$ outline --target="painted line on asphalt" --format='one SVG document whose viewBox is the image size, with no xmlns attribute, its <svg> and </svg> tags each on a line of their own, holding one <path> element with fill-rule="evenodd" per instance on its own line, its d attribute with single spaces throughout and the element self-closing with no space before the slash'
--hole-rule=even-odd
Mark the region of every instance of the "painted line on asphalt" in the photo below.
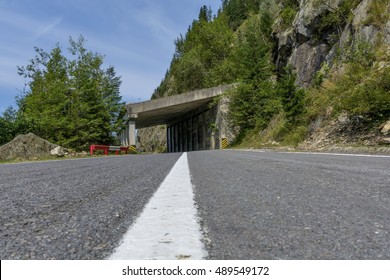
<svg viewBox="0 0 390 280">
<path fill-rule="evenodd" d="M 360 154 L 353 154 L 339 153 L 335 153 L 317 152 L 279 152 L 281 153 L 294 154 L 298 154 L 317 155 L 328 155 L 341 156 L 360 157 L 364 157 L 381 158 L 390 158 L 390 156 L 384 155 L 378 155 Z"/>
<path fill-rule="evenodd" d="M 183 153 L 156 192 L 146 205 L 141 215 L 132 225 L 124 236 L 120 245 L 108 259 L 115 260 L 139 260 L 143 259 L 162 260 L 191 259 L 202 259 L 206 258 L 207 254 L 201 241 L 203 237 L 198 221 L 188 163 L 187 153 Z"/>
<path fill-rule="evenodd" d="M 268 152 L 272 152 L 288 154 L 297 154 L 316 155 L 328 155 L 341 156 L 360 157 L 364 157 L 383 158 L 390 158 L 390 156 L 388 155 L 380 155 L 360 154 L 349 154 L 345 153 L 317 152 L 288 152 L 280 151 L 266 150 L 246 149 L 242 149 L 242 151 L 249 152 L 259 152 L 263 153 Z"/>
</svg>

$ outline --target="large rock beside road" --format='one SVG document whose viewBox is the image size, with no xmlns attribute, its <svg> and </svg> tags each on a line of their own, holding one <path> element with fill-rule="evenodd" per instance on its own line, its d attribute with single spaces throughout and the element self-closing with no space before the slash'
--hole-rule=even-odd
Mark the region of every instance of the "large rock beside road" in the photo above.
<svg viewBox="0 0 390 280">
<path fill-rule="evenodd" d="M 381 133 L 385 135 L 388 135 L 390 132 L 390 121 L 388 121 L 382 125 L 381 128 Z"/>
<path fill-rule="evenodd" d="M 64 150 L 61 146 L 57 146 L 57 147 L 50 151 L 50 154 L 53 156 L 61 157 L 65 156 L 65 152 Z"/>
<path fill-rule="evenodd" d="M 39 137 L 32 133 L 24 135 L 20 135 L 15 138 L 10 142 L 0 147 L 0 160 L 28 159 L 40 158 L 41 157 L 50 156 L 50 152 L 59 146 L 54 144 L 46 140 Z"/>
</svg>

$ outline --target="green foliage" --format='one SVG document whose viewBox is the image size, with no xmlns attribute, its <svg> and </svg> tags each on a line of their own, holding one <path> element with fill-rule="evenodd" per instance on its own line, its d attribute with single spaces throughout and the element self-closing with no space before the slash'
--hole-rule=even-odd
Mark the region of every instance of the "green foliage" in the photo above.
<svg viewBox="0 0 390 280">
<path fill-rule="evenodd" d="M 282 10 L 281 11 L 280 16 L 282 20 L 283 24 L 282 26 L 284 30 L 285 29 L 291 26 L 294 20 L 297 13 L 297 10 L 290 7 L 286 7 Z"/>
<path fill-rule="evenodd" d="M 281 2 L 281 6 L 282 8 L 280 9 L 279 16 L 281 20 L 280 27 L 281 27 L 283 31 L 291 27 L 299 8 L 299 2 L 296 0 L 283 0 L 279 2 Z"/>
<path fill-rule="evenodd" d="M 237 30 L 244 21 L 252 14 L 258 14 L 260 10 L 261 5 L 267 1 L 261 0 L 222 0 L 222 6 L 223 10 L 229 18 L 229 25 L 233 30 Z"/>
<path fill-rule="evenodd" d="M 312 82 L 312 86 L 316 88 L 320 88 L 322 85 L 325 79 L 328 77 L 330 69 L 328 63 L 324 62 L 326 63 L 323 63 L 320 70 L 316 73 Z"/>
<path fill-rule="evenodd" d="M 231 60 L 234 64 L 237 71 L 237 78 L 242 84 L 230 95 L 229 111 L 229 115 L 233 124 L 241 128 L 241 132 L 255 128 L 262 129 L 267 125 L 273 116 L 279 112 L 282 108 L 281 100 L 277 93 L 277 89 L 271 79 L 273 72 L 273 65 L 271 57 L 272 44 L 270 39 L 272 20 L 269 13 L 263 12 L 261 14 L 251 15 L 240 27 L 236 33 L 235 47 L 232 53 Z"/>
<path fill-rule="evenodd" d="M 381 28 L 389 21 L 390 17 L 390 10 L 389 8 L 390 0 L 374 0 L 376 1 L 371 1 L 368 10 L 368 17 L 365 23 L 365 24 L 369 25 L 373 25 L 378 28 Z"/>
<path fill-rule="evenodd" d="M 291 132 L 284 136 L 283 141 L 282 140 L 283 145 L 290 146 L 294 146 L 294 147 L 298 146 L 298 144 L 305 140 L 306 137 L 308 132 L 308 127 L 304 125 L 302 125 L 292 129 Z"/>
<path fill-rule="evenodd" d="M 266 129 L 265 129 L 259 134 L 261 137 L 260 141 L 265 143 L 275 141 L 279 142 L 279 141 L 283 140 L 284 136 L 288 133 L 289 129 L 289 124 L 285 113 L 282 109 L 278 114 L 275 114 L 268 124 Z"/>
<path fill-rule="evenodd" d="M 1 145 L 8 142 L 13 139 L 15 115 L 15 112 L 13 108 L 9 106 L 5 112 L 3 112 L 1 117 L 0 118 L 0 145 Z"/>
<path fill-rule="evenodd" d="M 171 65 L 159 87 L 155 91 L 152 98 L 156 98 L 164 96 L 178 94 L 206 87 L 210 87 L 222 84 L 233 82 L 236 75 L 234 65 L 228 59 L 231 55 L 233 47 L 233 33 L 228 24 L 228 19 L 225 14 L 221 14 L 212 20 L 210 15 L 208 15 L 206 21 L 204 14 L 211 14 L 211 10 L 203 7 L 200 13 L 199 19 L 194 21 L 184 36 L 182 35 L 175 41 L 176 49 Z"/>
<path fill-rule="evenodd" d="M 31 131 L 40 136 L 52 142 L 68 147 L 78 149 L 86 149 L 92 143 L 109 144 L 114 141 L 113 132 L 121 126 L 118 122 L 122 109 L 122 105 L 119 89 L 121 82 L 120 78 L 116 76 L 115 69 L 111 66 L 103 70 L 103 56 L 89 51 L 84 47 L 85 42 L 82 36 L 77 41 L 70 39 L 69 51 L 73 59 L 68 59 L 58 45 L 49 53 L 36 48 L 36 57 L 25 67 L 19 67 L 19 74 L 29 79 L 29 85 L 30 91 L 19 99 L 20 107 L 24 117 L 28 122 L 33 124 Z"/>
<path fill-rule="evenodd" d="M 302 115 L 305 110 L 305 91 L 297 86 L 295 83 L 296 79 L 296 75 L 291 71 L 293 69 L 287 68 L 278 81 L 277 86 L 277 93 L 280 97 L 283 108 L 286 113 L 287 120 L 293 125 L 297 125 L 301 120 Z"/>
<path fill-rule="evenodd" d="M 388 119 L 390 116 L 390 73 L 388 66 L 390 63 L 390 56 L 385 48 L 376 49 L 367 43 L 360 41 L 354 41 L 348 49 L 343 51 L 344 55 L 343 60 L 339 61 L 338 67 L 344 70 L 342 74 L 335 72 L 326 80 L 321 88 L 313 88 L 309 90 L 308 99 L 308 108 L 307 117 L 313 120 L 316 116 L 325 114 L 326 108 L 333 108 L 333 114 L 337 115 L 342 112 L 345 112 L 352 116 L 362 115 L 368 124 Z"/>
<path fill-rule="evenodd" d="M 327 93 L 334 97 L 338 102 L 334 102 L 334 107 L 337 112 L 346 111 L 353 115 L 361 115 L 366 116 L 370 120 L 384 119 L 390 116 L 390 72 L 386 69 L 375 72 L 359 63 L 350 63 L 347 67 L 346 74 L 336 79 L 335 83 L 335 87 L 328 91 Z"/>
<path fill-rule="evenodd" d="M 390 72 L 387 67 L 377 65 L 388 65 L 390 61 L 389 57 L 379 55 L 377 50 L 367 43 L 356 40 L 351 41 L 347 48 L 338 50 L 338 54 L 331 68 L 325 63 L 315 77 L 313 87 L 307 90 L 300 89 L 295 83 L 296 77 L 292 70 L 288 68 L 282 73 L 275 74 L 272 52 L 275 48 L 272 36 L 275 15 L 280 19 L 278 28 L 284 30 L 290 27 L 299 9 L 300 1 L 294 0 L 271 1 L 265 0 L 223 0 L 221 9 L 215 17 L 211 17 L 211 11 L 206 7 L 202 7 L 198 19 L 193 22 L 184 36 L 180 36 L 175 42 L 176 50 L 170 68 L 161 84 L 155 91 L 154 98 L 167 95 L 177 94 L 196 89 L 238 82 L 238 86 L 230 92 L 229 117 L 233 125 L 240 128 L 239 142 L 249 146 L 257 147 L 265 143 L 290 145 L 295 146 L 307 136 L 308 124 L 320 115 L 328 115 L 331 107 L 334 113 L 345 111 L 352 115 L 364 115 L 368 120 L 376 121 L 390 117 Z M 313 27 L 316 33 L 313 37 L 326 35 L 329 44 L 333 44 L 347 24 L 351 22 L 354 16 L 352 12 L 362 0 L 345 0 L 339 1 L 315 0 L 315 5 L 327 7 Z M 390 0 L 371 1 L 368 12 L 369 16 L 367 23 L 382 27 L 390 19 L 387 11 Z M 274 3 L 279 4 L 278 15 L 273 9 Z"/>
<path fill-rule="evenodd" d="M 16 136 L 20 134 L 25 134 L 29 132 L 34 125 L 26 119 L 24 117 L 22 112 L 17 110 L 12 107 L 8 107 L 2 114 L 0 117 L 0 146 L 12 140 Z"/>
<path fill-rule="evenodd" d="M 201 48 L 194 48 L 189 51 L 179 60 L 172 66 L 172 70 L 175 74 L 176 81 L 176 85 L 178 92 L 187 92 L 195 89 L 199 89 L 204 87 L 204 80 L 206 76 L 206 69 L 205 65 L 201 61 Z"/>
<path fill-rule="evenodd" d="M 229 105 L 229 117 L 234 125 L 240 127 L 242 132 L 256 127 L 262 129 L 267 125 L 272 117 L 282 109 L 282 106 L 280 100 L 276 94 L 274 84 L 270 81 L 264 81 L 257 89 L 252 85 L 244 83 L 238 86 L 236 90 L 231 93 Z"/>
<path fill-rule="evenodd" d="M 323 5 L 327 7 L 329 11 L 326 15 L 322 17 L 318 25 L 318 33 L 320 34 L 324 33 L 329 30 L 338 29 L 338 33 L 341 33 L 341 28 L 353 20 L 353 11 L 361 2 L 361 0 L 342 0 L 338 6 L 332 6 L 329 4 L 329 0 L 317 0 L 318 5 Z"/>
<path fill-rule="evenodd" d="M 276 81 L 272 80 L 274 76 L 274 66 L 272 58 L 272 51 L 275 47 L 272 37 L 272 28 L 275 14 L 271 10 L 273 1 L 263 0 L 249 0 L 245 1 L 225 0 L 217 16 L 212 18 L 207 7 L 203 7 L 200 12 L 199 18 L 192 23 L 185 36 L 181 36 L 175 41 L 176 49 L 171 65 L 164 79 L 153 95 L 153 98 L 190 91 L 201 88 L 239 82 L 238 87 L 230 92 L 229 117 L 233 125 L 240 128 L 242 138 L 250 134 L 252 139 L 257 138 L 256 133 L 250 133 L 254 129 L 258 131 L 265 129 L 276 116 L 283 114 L 283 120 L 271 136 L 280 140 L 292 129 L 299 125 L 299 118 L 304 110 L 304 92 L 295 86 L 295 76 L 289 70 Z M 298 7 L 298 2 L 294 0 L 285 0 L 284 4 L 295 11 Z"/>
<path fill-rule="evenodd" d="M 242 81 L 251 83 L 255 85 L 271 77 L 273 69 L 272 58 L 271 53 L 273 45 L 272 45 L 270 36 L 271 32 L 272 19 L 268 13 L 265 13 L 261 15 L 254 15 L 249 18 L 237 32 L 235 47 L 232 58 L 238 70 L 238 78 Z"/>
</svg>

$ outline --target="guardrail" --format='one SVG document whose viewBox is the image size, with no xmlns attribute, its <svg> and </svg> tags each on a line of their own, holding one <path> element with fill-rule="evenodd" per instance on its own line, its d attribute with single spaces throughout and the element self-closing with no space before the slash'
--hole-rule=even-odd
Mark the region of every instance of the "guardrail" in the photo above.
<svg viewBox="0 0 390 280">
<path fill-rule="evenodd" d="M 94 152 L 94 151 L 98 150 L 102 150 L 104 151 L 104 155 L 108 155 L 109 151 L 115 151 L 117 156 L 120 152 L 124 151 L 127 154 L 129 150 L 129 148 L 127 147 L 115 146 L 97 145 L 91 145 L 90 148 L 90 155 L 93 156 Z"/>
</svg>

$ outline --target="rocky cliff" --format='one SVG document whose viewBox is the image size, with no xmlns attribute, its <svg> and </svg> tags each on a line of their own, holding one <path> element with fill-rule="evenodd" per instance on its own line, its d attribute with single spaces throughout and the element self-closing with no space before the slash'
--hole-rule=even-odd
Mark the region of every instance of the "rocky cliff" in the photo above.
<svg viewBox="0 0 390 280">
<path fill-rule="evenodd" d="M 345 145 L 361 145 L 365 146 L 390 145 L 388 135 L 380 132 L 390 116 L 390 110 L 386 109 L 390 99 L 384 95 L 390 93 L 389 78 L 387 74 L 390 70 L 390 0 L 286 0 L 284 1 L 268 1 L 276 3 L 275 18 L 272 37 L 274 41 L 273 60 L 277 75 L 281 76 L 289 66 L 296 75 L 298 85 L 306 89 L 306 95 L 311 104 L 307 104 L 307 112 L 301 116 L 301 125 L 296 128 L 284 128 L 284 130 L 295 129 L 302 132 L 297 134 L 306 135 L 306 140 L 300 147 L 307 149 L 323 149 L 340 144 Z M 142 149 L 146 151 L 160 151 L 165 143 L 165 130 L 157 129 L 140 130 L 139 134 Z M 366 67 L 366 71 L 348 72 L 348 63 L 356 62 L 358 55 L 370 57 L 370 63 L 360 65 Z M 278 125 L 282 127 L 285 120 L 281 118 L 280 122 L 271 122 L 266 130 L 274 132 Z M 350 88 L 341 88 L 343 77 L 355 75 L 346 81 L 352 83 Z M 257 142 L 264 141 L 261 130 L 253 133 Z M 286 145 L 286 143 L 277 143 L 277 139 L 266 139 L 278 145 Z M 288 17 L 283 17 L 284 10 L 288 12 Z M 369 97 L 372 91 L 376 92 L 376 96 Z M 356 77 L 356 89 L 352 84 Z M 351 91 L 342 96 L 345 91 Z"/>
<path fill-rule="evenodd" d="M 161 125 L 159 126 L 140 129 L 138 130 L 137 139 L 137 149 L 142 152 L 154 153 L 158 153 L 165 152 L 166 148 L 166 127 L 165 125 Z"/>
<path fill-rule="evenodd" d="M 276 48 L 274 54 L 276 67 L 280 71 L 289 64 L 296 70 L 298 84 L 304 87 L 309 86 L 316 74 L 324 63 L 332 65 L 338 51 L 345 49 L 349 45 L 362 41 L 368 42 L 373 45 L 380 43 L 390 46 L 390 2 L 385 0 L 363 0 L 359 1 L 337 0 L 299 0 L 299 9 L 293 22 L 292 26 L 284 30 L 278 29 L 278 20 L 276 23 L 276 29 L 274 36 L 276 43 Z"/>
</svg>

